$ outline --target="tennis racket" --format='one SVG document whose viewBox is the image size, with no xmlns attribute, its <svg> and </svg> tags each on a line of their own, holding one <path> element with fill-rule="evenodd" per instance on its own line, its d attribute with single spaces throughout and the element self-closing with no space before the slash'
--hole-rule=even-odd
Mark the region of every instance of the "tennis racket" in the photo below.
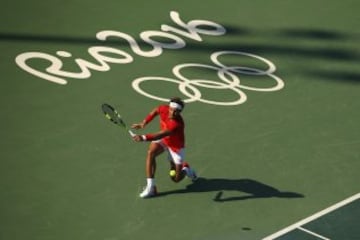
<svg viewBox="0 0 360 240">
<path fill-rule="evenodd" d="M 105 115 L 105 117 L 117 125 L 121 126 L 122 127 L 126 130 L 128 131 L 128 132 L 132 137 L 136 135 L 127 127 L 121 116 L 111 105 L 104 103 L 101 107 L 103 112 Z"/>
</svg>

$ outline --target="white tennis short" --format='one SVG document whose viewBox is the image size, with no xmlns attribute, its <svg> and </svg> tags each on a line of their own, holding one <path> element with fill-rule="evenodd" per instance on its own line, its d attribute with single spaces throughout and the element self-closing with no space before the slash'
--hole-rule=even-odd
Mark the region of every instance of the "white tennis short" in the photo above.
<svg viewBox="0 0 360 240">
<path fill-rule="evenodd" d="M 159 140 L 153 141 L 160 144 L 168 154 L 168 159 L 169 161 L 173 161 L 176 165 L 179 165 L 183 163 L 185 155 L 185 148 L 180 149 L 180 151 L 178 152 L 176 152 L 171 149 L 166 145 L 165 145 L 161 139 Z"/>
</svg>

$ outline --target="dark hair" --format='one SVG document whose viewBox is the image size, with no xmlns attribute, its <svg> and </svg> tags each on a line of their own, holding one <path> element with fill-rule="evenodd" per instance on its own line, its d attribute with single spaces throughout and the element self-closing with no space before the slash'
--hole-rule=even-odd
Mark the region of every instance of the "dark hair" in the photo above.
<svg viewBox="0 0 360 240">
<path fill-rule="evenodd" d="M 179 97 L 172 97 L 170 100 L 170 102 L 174 102 L 178 104 L 182 107 L 182 111 L 184 109 L 185 105 L 184 101 Z"/>
</svg>

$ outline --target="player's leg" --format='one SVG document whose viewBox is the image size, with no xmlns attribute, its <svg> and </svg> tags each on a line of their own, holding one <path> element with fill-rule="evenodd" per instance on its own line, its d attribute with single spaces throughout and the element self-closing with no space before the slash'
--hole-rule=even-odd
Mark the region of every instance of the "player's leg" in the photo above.
<svg viewBox="0 0 360 240">
<path fill-rule="evenodd" d="M 190 166 L 187 162 L 183 162 L 182 167 L 182 172 L 183 170 L 186 174 L 186 176 L 190 178 L 193 182 L 197 180 L 198 178 L 198 177 L 194 169 L 190 167 Z"/>
<path fill-rule="evenodd" d="M 156 167 L 156 157 L 165 151 L 164 150 L 163 146 L 160 143 L 156 142 L 151 142 L 149 146 L 146 158 L 146 174 L 147 178 L 153 178 L 155 177 Z"/>
<path fill-rule="evenodd" d="M 140 197 L 144 198 L 149 197 L 156 195 L 157 191 L 155 183 L 155 178 L 154 180 L 156 169 L 156 157 L 161 154 L 164 150 L 163 146 L 158 142 L 155 142 L 155 141 L 150 143 L 147 154 L 146 159 L 146 165 L 145 167 L 147 180 L 147 184 L 143 191 L 140 195 Z"/>
<path fill-rule="evenodd" d="M 155 141 L 154 141 L 150 143 L 147 154 L 146 159 L 146 174 L 147 178 L 153 178 L 155 177 L 156 167 L 156 157 L 165 151 L 165 150 L 161 142 Z"/>
<path fill-rule="evenodd" d="M 170 155 L 169 156 L 170 170 L 175 170 L 176 165 L 175 164 L 172 159 Z"/>
<path fill-rule="evenodd" d="M 186 172 L 182 170 L 182 164 L 177 164 L 173 163 L 173 161 L 172 160 L 170 164 L 171 166 L 171 170 L 169 171 L 175 171 L 175 175 L 171 175 L 173 174 L 170 172 L 170 176 L 171 180 L 177 183 L 184 179 L 185 175 L 186 177 Z"/>
<path fill-rule="evenodd" d="M 185 176 L 187 176 L 192 179 L 191 180 L 195 181 L 197 178 L 197 176 L 195 172 L 190 166 L 188 163 L 184 161 L 185 152 L 185 148 L 180 150 L 181 151 L 175 152 L 170 149 L 168 149 L 169 155 L 171 160 L 170 163 L 172 168 L 175 164 L 175 169 L 176 173 L 174 177 L 172 179 L 173 181 L 178 182 L 182 180 Z"/>
</svg>

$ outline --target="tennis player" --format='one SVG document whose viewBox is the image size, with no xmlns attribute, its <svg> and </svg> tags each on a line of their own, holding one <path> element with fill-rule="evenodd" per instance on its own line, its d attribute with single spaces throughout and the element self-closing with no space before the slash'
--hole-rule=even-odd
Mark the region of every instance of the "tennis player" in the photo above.
<svg viewBox="0 0 360 240">
<path fill-rule="evenodd" d="M 152 110 L 141 123 L 132 124 L 132 128 L 137 129 L 142 129 L 157 116 L 159 116 L 160 126 L 160 131 L 150 134 L 140 135 L 136 135 L 132 138 L 138 142 L 146 141 L 150 142 L 146 158 L 146 170 L 147 184 L 140 196 L 142 198 L 152 197 L 156 195 L 157 191 L 154 178 L 156 169 L 156 157 L 162 153 L 167 151 L 171 169 L 175 171 L 175 176 L 171 177 L 174 182 L 180 182 L 186 175 L 194 182 L 197 178 L 195 171 L 190 167 L 188 163 L 184 161 L 185 147 L 185 140 L 184 129 L 185 125 L 181 113 L 184 108 L 184 103 L 179 97 L 173 97 L 167 105 L 161 105 Z"/>
</svg>

